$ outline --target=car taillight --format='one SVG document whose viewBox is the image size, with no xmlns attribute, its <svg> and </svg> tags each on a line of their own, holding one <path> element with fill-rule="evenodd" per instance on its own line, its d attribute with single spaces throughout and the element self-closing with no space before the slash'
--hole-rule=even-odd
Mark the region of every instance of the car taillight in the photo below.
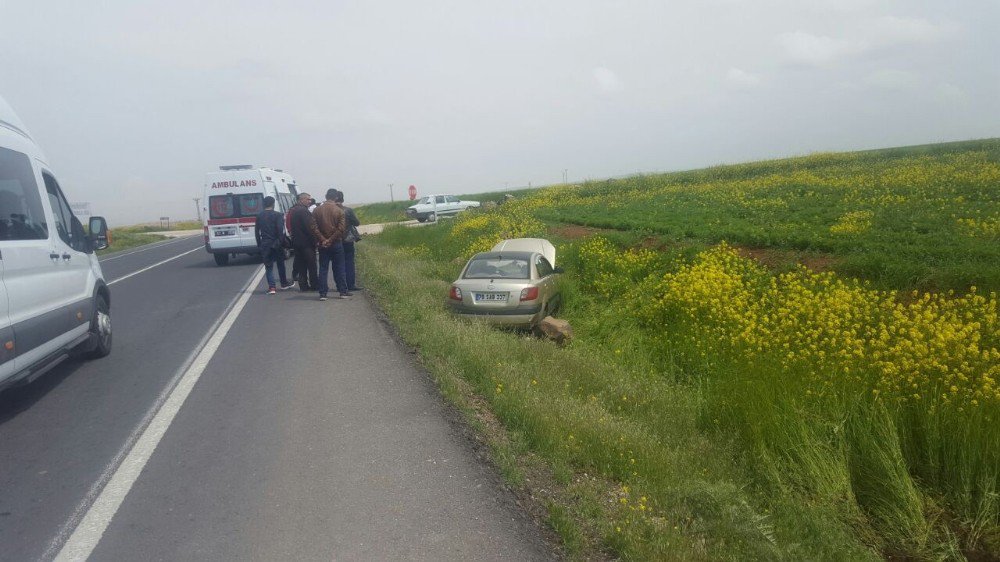
<svg viewBox="0 0 1000 562">
<path fill-rule="evenodd" d="M 209 241 L 209 230 L 208 226 L 204 226 L 204 242 L 207 244 Z"/>
<path fill-rule="evenodd" d="M 451 288 L 449 297 L 454 300 L 461 301 L 463 297 L 461 289 L 456 286 L 452 286 Z"/>
<path fill-rule="evenodd" d="M 520 301 L 528 301 L 537 299 L 539 292 L 538 287 L 535 286 L 522 289 L 520 296 Z"/>
</svg>

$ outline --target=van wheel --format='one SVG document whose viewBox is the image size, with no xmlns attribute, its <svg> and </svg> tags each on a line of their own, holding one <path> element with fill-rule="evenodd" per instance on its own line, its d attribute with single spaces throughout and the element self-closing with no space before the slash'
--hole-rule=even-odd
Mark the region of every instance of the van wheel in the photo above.
<svg viewBox="0 0 1000 562">
<path fill-rule="evenodd" d="M 216 253 L 213 254 L 216 264 L 220 266 L 226 266 L 229 262 L 229 253 Z"/>
<path fill-rule="evenodd" d="M 103 296 L 97 296 L 95 300 L 95 309 L 90 331 L 95 341 L 95 347 L 84 355 L 90 359 L 96 359 L 104 357 L 111 353 L 113 339 L 112 324 L 109 306 Z"/>
</svg>

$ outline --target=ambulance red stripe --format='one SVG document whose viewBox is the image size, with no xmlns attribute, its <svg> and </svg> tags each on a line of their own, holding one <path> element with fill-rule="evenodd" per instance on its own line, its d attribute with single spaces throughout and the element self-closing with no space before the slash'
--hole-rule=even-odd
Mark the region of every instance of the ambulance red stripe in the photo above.
<svg viewBox="0 0 1000 562">
<path fill-rule="evenodd" d="M 248 218 L 241 218 L 219 219 L 208 219 L 208 226 L 214 226 L 232 224 L 256 224 L 256 217 L 250 217 Z"/>
</svg>

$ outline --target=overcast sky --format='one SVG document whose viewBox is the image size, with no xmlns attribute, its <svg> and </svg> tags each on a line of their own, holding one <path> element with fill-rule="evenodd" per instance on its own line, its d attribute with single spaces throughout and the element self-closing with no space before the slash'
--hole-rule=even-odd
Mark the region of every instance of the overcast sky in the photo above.
<svg viewBox="0 0 1000 562">
<path fill-rule="evenodd" d="M 0 94 L 15 108 L 45 152 L 71 200 L 89 201 L 114 224 L 155 220 L 159 215 L 192 219 L 206 173 L 223 164 L 245 163 L 284 168 L 307 190 L 343 189 L 350 203 L 389 200 L 389 182 L 400 200 L 411 183 L 421 191 L 459 194 L 560 182 L 565 168 L 571 181 L 808 153 L 1000 136 L 1000 1 L 947 2 L 856 0 L 633 0 L 383 1 L 349 2 L 172 0 L 168 2 L 0 0 Z"/>
</svg>

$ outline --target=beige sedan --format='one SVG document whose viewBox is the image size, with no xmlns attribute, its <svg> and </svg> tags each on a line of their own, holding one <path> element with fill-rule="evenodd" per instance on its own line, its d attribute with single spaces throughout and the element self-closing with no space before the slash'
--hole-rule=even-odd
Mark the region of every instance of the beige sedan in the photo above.
<svg viewBox="0 0 1000 562">
<path fill-rule="evenodd" d="M 554 313 L 562 303 L 558 281 L 562 270 L 554 266 L 555 248 L 545 239 L 513 239 L 501 242 L 492 251 L 480 253 L 472 257 L 463 269 L 459 277 L 451 286 L 448 301 L 451 310 L 457 314 L 478 317 L 494 324 L 516 327 L 532 328 L 546 316 Z"/>
</svg>

